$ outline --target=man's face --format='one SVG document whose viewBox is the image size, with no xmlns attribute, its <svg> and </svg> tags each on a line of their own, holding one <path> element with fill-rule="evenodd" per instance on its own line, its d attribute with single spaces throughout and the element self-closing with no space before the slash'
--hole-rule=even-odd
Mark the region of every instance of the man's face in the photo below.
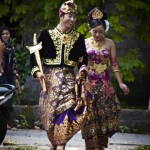
<svg viewBox="0 0 150 150">
<path fill-rule="evenodd" d="M 8 41 L 10 38 L 10 32 L 7 30 L 3 30 L 2 35 L 2 37 L 1 37 L 4 42 Z"/>
<path fill-rule="evenodd" d="M 61 23 L 63 24 L 66 29 L 68 29 L 68 30 L 73 28 L 76 22 L 76 14 L 72 13 L 66 13 L 68 14 L 64 14 L 60 19 Z"/>
</svg>

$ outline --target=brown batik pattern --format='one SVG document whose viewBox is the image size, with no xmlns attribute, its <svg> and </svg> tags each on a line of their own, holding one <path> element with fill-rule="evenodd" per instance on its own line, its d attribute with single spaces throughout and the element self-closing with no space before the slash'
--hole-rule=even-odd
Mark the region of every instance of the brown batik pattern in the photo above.
<svg viewBox="0 0 150 150">
<path fill-rule="evenodd" d="M 108 137 L 103 136 L 99 136 L 95 135 L 91 138 L 87 139 L 85 139 L 85 142 L 86 150 L 104 150 L 104 146 L 106 149 L 108 146 Z"/>
<path fill-rule="evenodd" d="M 107 97 L 105 91 L 105 89 L 102 83 L 103 82 L 98 81 L 96 84 L 95 88 L 93 90 L 93 101 L 91 114 L 90 112 L 88 116 L 88 121 L 84 124 L 84 128 L 82 130 L 82 134 L 84 139 L 88 139 L 93 138 L 96 136 L 96 139 L 102 140 L 103 137 L 111 137 L 118 129 L 118 117 L 120 110 L 120 103 L 115 93 L 110 97 Z"/>
<path fill-rule="evenodd" d="M 75 96 L 75 90 L 74 86 L 75 82 L 75 75 L 73 71 L 73 69 L 65 67 L 61 68 L 57 67 L 58 68 L 47 68 L 45 71 L 45 78 L 47 91 L 45 93 L 41 91 L 40 99 L 39 103 L 40 107 L 41 120 L 47 133 L 48 137 L 52 144 L 57 145 L 65 144 L 76 132 L 80 130 L 82 124 L 85 117 L 86 112 L 85 114 L 86 109 L 84 109 L 84 113 L 75 117 L 77 118 L 76 122 L 70 122 L 67 115 L 66 116 L 63 122 L 59 125 L 58 126 L 55 122 L 55 117 L 60 114 L 69 109 L 70 108 L 75 107 L 76 103 Z"/>
</svg>

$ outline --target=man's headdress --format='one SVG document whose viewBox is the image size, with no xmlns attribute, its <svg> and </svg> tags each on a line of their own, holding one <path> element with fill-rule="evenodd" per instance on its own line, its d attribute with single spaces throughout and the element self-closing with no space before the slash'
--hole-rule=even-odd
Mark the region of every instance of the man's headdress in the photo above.
<svg viewBox="0 0 150 150">
<path fill-rule="evenodd" d="M 62 16 L 62 14 L 71 13 L 77 14 L 77 5 L 71 0 L 64 2 L 61 6 L 59 10 L 59 16 Z"/>
</svg>

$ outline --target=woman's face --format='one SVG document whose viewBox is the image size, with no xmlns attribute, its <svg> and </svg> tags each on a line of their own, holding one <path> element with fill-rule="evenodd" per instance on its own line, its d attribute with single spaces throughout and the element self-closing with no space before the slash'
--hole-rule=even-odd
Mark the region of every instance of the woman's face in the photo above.
<svg viewBox="0 0 150 150">
<path fill-rule="evenodd" d="M 3 30 L 2 35 L 2 37 L 1 37 L 4 42 L 8 41 L 10 38 L 10 32 L 7 30 Z"/>
<path fill-rule="evenodd" d="M 105 31 L 104 27 L 101 25 L 100 25 L 96 27 L 91 29 L 90 32 L 94 39 L 94 40 L 98 42 L 99 41 L 103 40 L 104 39 Z"/>
<path fill-rule="evenodd" d="M 76 14 L 70 13 L 66 13 L 68 14 L 64 14 L 61 18 L 61 23 L 63 24 L 64 28 L 66 28 L 68 30 L 72 29 L 74 26 L 76 22 Z"/>
</svg>

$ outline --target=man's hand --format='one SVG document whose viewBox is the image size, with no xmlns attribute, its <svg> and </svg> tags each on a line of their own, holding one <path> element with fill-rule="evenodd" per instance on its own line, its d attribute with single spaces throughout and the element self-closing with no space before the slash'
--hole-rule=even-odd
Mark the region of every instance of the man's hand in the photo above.
<svg viewBox="0 0 150 150">
<path fill-rule="evenodd" d="M 37 80 L 39 81 L 44 92 L 46 91 L 46 87 L 44 79 L 45 75 L 39 71 L 37 71 L 35 75 L 36 75 Z"/>
<path fill-rule="evenodd" d="M 37 81 L 38 80 L 41 82 L 44 78 L 44 74 L 43 74 L 39 71 L 37 71 L 36 74 Z"/>
<path fill-rule="evenodd" d="M 85 80 L 86 78 L 86 71 L 81 71 L 79 75 L 79 80 Z"/>
<path fill-rule="evenodd" d="M 78 62 L 79 63 L 83 62 L 83 56 L 81 57 L 79 57 Z"/>
</svg>

